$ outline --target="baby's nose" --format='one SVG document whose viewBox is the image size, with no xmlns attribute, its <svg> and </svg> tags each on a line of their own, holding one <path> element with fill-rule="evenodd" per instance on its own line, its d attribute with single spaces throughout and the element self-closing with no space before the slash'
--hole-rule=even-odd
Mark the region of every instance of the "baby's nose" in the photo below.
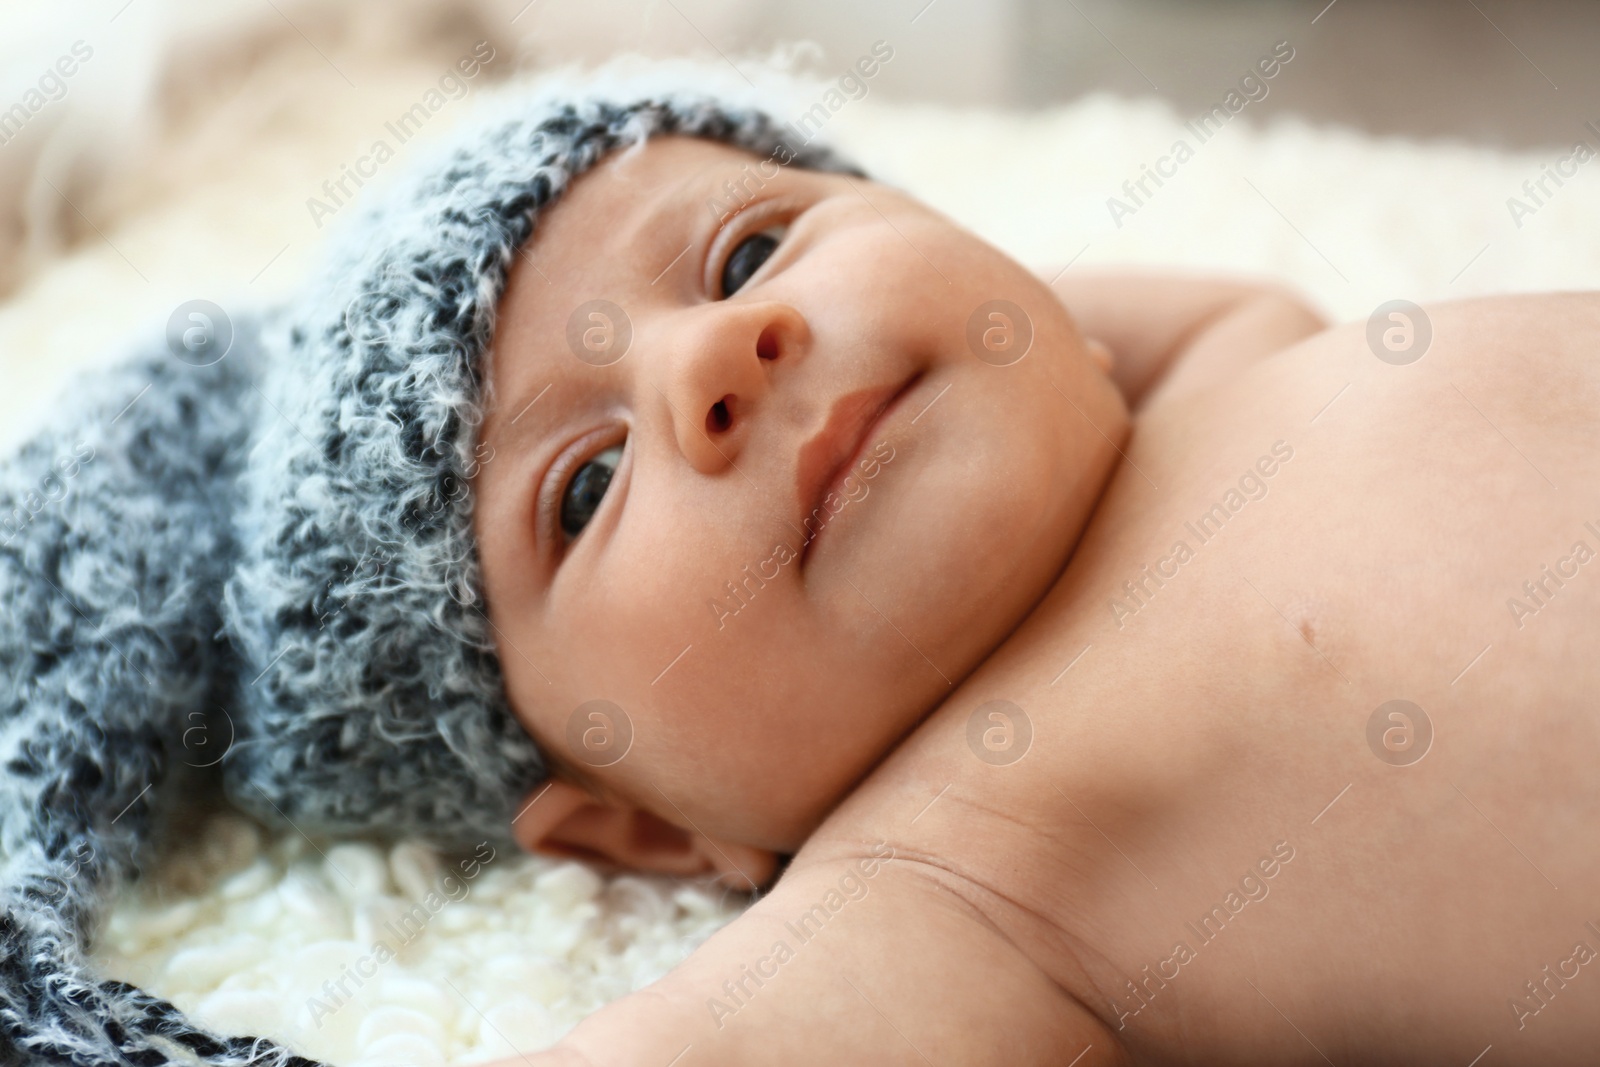
<svg viewBox="0 0 1600 1067">
<path fill-rule="evenodd" d="M 694 321 L 671 340 L 673 352 L 665 361 L 663 380 L 655 385 L 668 405 L 679 449 L 697 471 L 712 475 L 737 462 L 739 454 L 748 443 L 754 422 L 770 396 L 774 374 L 800 357 L 809 343 L 810 331 L 804 318 L 793 306 L 778 302 L 746 303 L 729 301 L 693 308 Z"/>
</svg>

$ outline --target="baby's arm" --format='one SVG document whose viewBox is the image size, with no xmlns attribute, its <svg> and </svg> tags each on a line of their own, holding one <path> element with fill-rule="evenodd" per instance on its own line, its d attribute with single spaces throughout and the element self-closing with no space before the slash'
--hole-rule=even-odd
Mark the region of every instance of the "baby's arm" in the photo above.
<svg viewBox="0 0 1600 1067">
<path fill-rule="evenodd" d="M 589 1016 L 552 1050 L 501 1067 L 706 1067 L 712 1065 L 900 1064 L 921 1067 L 929 1062 L 1002 1067 L 1060 1066 L 1091 1046 L 1076 1067 L 1123 1063 L 1115 1042 L 1100 1021 L 1064 992 L 950 888 L 945 876 L 910 859 L 830 858 L 788 870 L 771 892 L 660 981 Z"/>
<path fill-rule="evenodd" d="M 1052 288 L 1071 313 L 1084 337 L 1104 343 L 1113 354 L 1112 376 L 1133 410 L 1144 407 L 1158 394 L 1164 398 L 1230 379 L 1255 361 L 1325 329 L 1328 323 L 1296 295 L 1278 286 L 1174 275 L 1075 272 L 1059 279 Z"/>
</svg>

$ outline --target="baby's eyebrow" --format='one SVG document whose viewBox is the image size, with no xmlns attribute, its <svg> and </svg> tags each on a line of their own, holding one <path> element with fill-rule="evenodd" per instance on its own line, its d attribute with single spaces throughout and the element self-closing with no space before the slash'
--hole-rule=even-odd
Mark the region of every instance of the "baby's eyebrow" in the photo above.
<svg viewBox="0 0 1600 1067">
<path fill-rule="evenodd" d="M 664 225 L 681 216 L 685 207 L 691 209 L 687 217 L 709 224 L 692 226 L 696 238 L 712 236 L 724 224 L 755 203 L 766 188 L 783 182 L 788 168 L 780 167 L 769 177 L 752 172 L 765 160 L 752 156 L 735 160 L 717 159 L 698 168 L 680 183 L 663 191 L 651 220 L 651 225 Z"/>
<path fill-rule="evenodd" d="M 559 423 L 561 390 L 556 388 L 560 380 L 559 375 L 547 371 L 529 377 L 528 384 L 516 393 L 492 400 L 486 419 L 480 428 L 476 467 L 481 467 L 491 462 L 506 463 L 513 456 L 530 458 L 555 437 Z"/>
<path fill-rule="evenodd" d="M 738 176 L 743 171 L 730 161 L 716 160 L 697 167 L 681 181 L 674 183 L 660 183 L 649 187 L 634 186 L 642 190 L 648 189 L 637 210 L 616 220 L 618 224 L 626 226 L 630 244 L 644 236 L 682 229 L 686 220 L 698 220 L 698 214 L 683 210 L 687 206 L 697 207 L 718 191 L 724 181 Z M 703 227 L 694 224 L 693 229 L 696 238 L 704 232 Z"/>
<path fill-rule="evenodd" d="M 552 386 L 553 382 L 545 384 L 533 398 L 526 403 L 510 421 L 508 425 L 515 425 L 529 409 L 541 399 L 549 390 Z"/>
</svg>

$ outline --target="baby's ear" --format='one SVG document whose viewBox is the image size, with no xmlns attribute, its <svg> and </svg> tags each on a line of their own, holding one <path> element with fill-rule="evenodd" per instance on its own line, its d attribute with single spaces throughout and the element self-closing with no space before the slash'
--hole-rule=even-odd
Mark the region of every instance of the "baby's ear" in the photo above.
<svg viewBox="0 0 1600 1067">
<path fill-rule="evenodd" d="M 769 850 L 718 840 L 679 827 L 646 810 L 596 801 L 588 792 L 563 779 L 553 777 L 530 792 L 512 826 L 513 837 L 524 850 L 548 855 L 597 861 L 630 869 L 680 876 L 714 873 L 728 887 L 750 892 L 767 884 L 776 869 L 777 856 Z"/>
</svg>

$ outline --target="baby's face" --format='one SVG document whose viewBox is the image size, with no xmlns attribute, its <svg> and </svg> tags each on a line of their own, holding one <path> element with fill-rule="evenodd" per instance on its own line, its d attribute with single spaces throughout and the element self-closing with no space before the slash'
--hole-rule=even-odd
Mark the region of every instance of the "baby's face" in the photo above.
<svg viewBox="0 0 1600 1067">
<path fill-rule="evenodd" d="M 668 136 L 610 158 L 579 179 L 544 218 L 510 274 L 494 339 L 475 511 L 488 604 L 512 709 L 562 772 L 597 793 L 715 837 L 792 853 L 833 805 L 1016 626 L 1065 563 L 1127 432 L 1127 410 L 1049 289 L 1014 261 L 919 203 L 877 183 L 790 168 L 710 141 Z M 589 715 L 598 699 L 622 709 L 612 725 Z M 1028 322 L 984 308 L 999 299 L 1022 308 Z"/>
</svg>

